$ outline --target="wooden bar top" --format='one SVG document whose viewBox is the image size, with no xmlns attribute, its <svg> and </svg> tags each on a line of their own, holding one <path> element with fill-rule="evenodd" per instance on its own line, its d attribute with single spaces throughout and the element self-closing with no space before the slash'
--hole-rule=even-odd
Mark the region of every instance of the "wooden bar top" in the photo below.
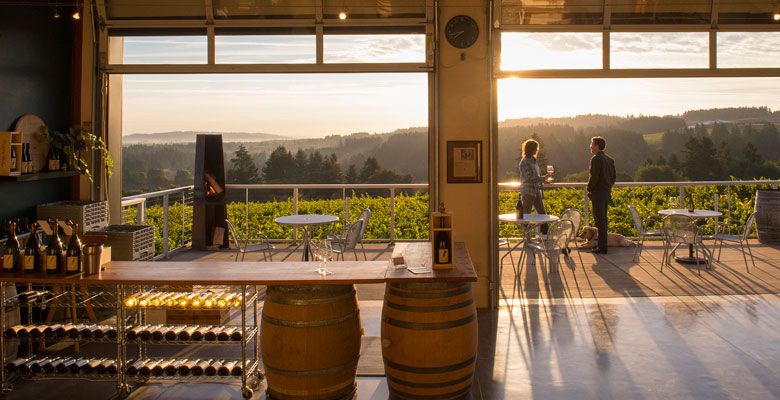
<svg viewBox="0 0 780 400">
<path fill-rule="evenodd" d="M 447 270 L 438 270 L 415 274 L 405 269 L 397 270 L 389 267 L 393 261 L 334 261 L 328 263 L 328 269 L 334 273 L 322 277 L 314 271 L 318 267 L 318 262 L 245 262 L 211 261 L 196 262 L 188 261 L 114 261 L 109 263 L 103 271 L 94 275 L 56 275 L 12 273 L 0 273 L 0 282 L 26 283 L 119 285 L 125 284 L 142 285 L 337 285 L 393 282 L 476 281 L 477 277 L 464 243 L 454 243 L 455 268 Z M 396 243 L 393 255 L 404 255 L 407 267 L 421 266 L 427 258 L 427 266 L 431 265 L 431 245 L 427 242 Z"/>
</svg>

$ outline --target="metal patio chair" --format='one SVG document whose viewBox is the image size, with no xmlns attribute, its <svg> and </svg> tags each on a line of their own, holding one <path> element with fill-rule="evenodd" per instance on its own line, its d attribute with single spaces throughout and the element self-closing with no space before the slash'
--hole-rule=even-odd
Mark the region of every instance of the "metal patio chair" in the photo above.
<svg viewBox="0 0 780 400">
<path fill-rule="evenodd" d="M 582 214 L 577 208 L 571 208 L 564 211 L 560 216 L 560 220 L 567 220 L 572 222 L 572 232 L 567 245 L 572 244 L 576 248 L 578 256 L 580 260 L 581 265 L 584 269 L 584 264 L 582 259 L 581 254 L 580 244 L 578 240 L 579 231 L 582 221 Z M 568 256 L 571 252 L 571 250 L 567 247 L 563 255 Z"/>
<path fill-rule="evenodd" d="M 365 220 L 358 218 L 355 222 L 346 225 L 342 234 L 336 235 L 329 235 L 328 240 L 331 244 L 333 253 L 336 253 L 336 261 L 340 258 L 345 261 L 344 254 L 348 251 L 352 251 L 355 257 L 355 261 L 358 261 L 358 258 L 356 248 L 361 238 L 361 233 L 365 224 Z"/>
<path fill-rule="evenodd" d="M 739 244 L 741 249 L 747 272 L 749 273 L 749 268 L 745 252 L 745 246 L 747 248 L 751 258 L 751 262 L 755 268 L 754 258 L 748 240 L 748 238 L 752 230 L 755 223 L 755 211 L 748 216 L 742 233 L 738 235 L 717 232 L 714 236 L 714 246 L 718 246 L 718 250 L 717 261 L 720 261 L 720 257 L 724 241 L 725 242 Z M 725 228 L 725 224 L 720 225 Z"/>
<path fill-rule="evenodd" d="M 670 215 L 663 219 L 662 229 L 665 239 L 663 259 L 661 267 L 661 271 L 663 271 L 663 265 L 672 265 L 670 260 L 674 253 L 680 245 L 684 245 L 693 246 L 697 259 L 699 250 L 701 250 L 707 261 L 707 269 L 711 266 L 712 254 L 703 243 L 701 235 L 694 219 L 686 215 Z M 696 263 L 699 275 L 701 274 L 700 264 Z"/>
<path fill-rule="evenodd" d="M 242 262 L 246 254 L 256 252 L 263 252 L 263 261 L 269 259 L 273 262 L 272 255 L 272 251 L 276 248 L 270 244 L 268 237 L 259 230 L 256 231 L 254 237 L 247 234 L 242 238 L 238 237 L 237 232 L 233 224 L 229 220 L 224 219 L 230 233 L 232 239 L 236 245 L 236 254 L 235 261 L 237 261 L 240 254 Z"/>
<path fill-rule="evenodd" d="M 573 223 L 569 220 L 561 219 L 550 224 L 548 231 L 545 238 L 527 243 L 524 248 L 532 251 L 543 253 L 548 260 L 548 264 L 551 272 L 555 272 L 560 262 L 560 256 L 568 246 L 571 237 L 573 233 Z M 556 264 L 553 264 L 549 252 L 557 250 Z M 525 250 L 520 259 L 519 275 L 522 273 L 523 264 L 523 260 L 525 256 Z"/>
<path fill-rule="evenodd" d="M 639 244 L 638 242 L 634 254 L 634 261 L 638 262 L 641 257 L 641 253 L 643 248 L 643 244 L 646 237 L 652 237 L 663 238 L 663 234 L 660 229 L 646 230 L 646 223 L 650 221 L 650 216 L 647 220 L 643 220 L 634 206 L 629 205 L 628 208 L 634 227 L 637 232 L 637 236 L 639 239 Z"/>
</svg>

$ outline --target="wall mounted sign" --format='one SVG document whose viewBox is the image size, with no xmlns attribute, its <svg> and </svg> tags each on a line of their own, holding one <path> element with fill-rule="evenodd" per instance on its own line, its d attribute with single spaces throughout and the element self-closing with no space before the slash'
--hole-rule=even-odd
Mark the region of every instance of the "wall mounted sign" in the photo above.
<svg viewBox="0 0 780 400">
<path fill-rule="evenodd" d="M 481 153 L 482 141 L 447 141 L 447 183 L 482 183 L 482 160 Z"/>
</svg>

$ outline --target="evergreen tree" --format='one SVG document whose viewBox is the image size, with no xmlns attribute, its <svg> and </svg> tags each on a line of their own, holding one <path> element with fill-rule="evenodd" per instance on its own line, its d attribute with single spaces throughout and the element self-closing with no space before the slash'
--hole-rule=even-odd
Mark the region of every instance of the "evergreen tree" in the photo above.
<svg viewBox="0 0 780 400">
<path fill-rule="evenodd" d="M 296 182 L 304 183 L 308 181 L 309 173 L 310 172 L 309 165 L 308 157 L 302 149 L 298 149 L 294 157 L 294 169 L 291 173 L 292 179 Z"/>
<path fill-rule="evenodd" d="M 377 161 L 374 157 L 368 157 L 364 163 L 359 175 L 359 182 L 364 183 L 369 182 L 370 177 L 377 171 L 381 168 L 380 167 Z"/>
<path fill-rule="evenodd" d="M 358 177 L 356 169 L 354 164 L 350 164 L 348 168 L 347 172 L 345 176 L 345 182 L 349 184 L 353 184 L 358 183 Z"/>
<path fill-rule="evenodd" d="M 639 182 L 659 182 L 680 181 L 684 180 L 681 174 L 667 165 L 660 165 L 645 163 L 647 164 L 640 165 L 636 171 L 634 178 L 634 181 Z"/>
<path fill-rule="evenodd" d="M 685 145 L 684 154 L 687 156 L 683 163 L 683 171 L 685 176 L 692 180 L 717 180 L 721 178 L 721 169 L 716 156 L 716 150 L 711 140 L 706 136 L 692 136 Z"/>
<path fill-rule="evenodd" d="M 258 183 L 260 180 L 258 168 L 254 163 L 246 148 L 241 144 L 238 149 L 234 153 L 234 157 L 230 160 L 231 164 L 231 167 L 228 171 L 228 182 L 235 183 Z"/>
<path fill-rule="evenodd" d="M 340 164 L 335 153 L 331 153 L 331 155 L 327 156 L 324 160 L 322 169 L 324 178 L 322 183 L 341 183 L 343 178 Z"/>
<path fill-rule="evenodd" d="M 765 162 L 765 161 L 751 141 L 746 143 L 742 153 L 742 159 L 738 167 L 739 173 L 739 177 L 743 179 L 750 179 L 756 177 L 760 177 L 762 171 L 761 170 Z"/>
<path fill-rule="evenodd" d="M 296 183 L 289 180 L 293 177 L 294 169 L 294 159 L 291 153 L 283 146 L 279 146 L 270 154 L 262 171 L 263 177 L 263 181 L 269 183 Z"/>
</svg>

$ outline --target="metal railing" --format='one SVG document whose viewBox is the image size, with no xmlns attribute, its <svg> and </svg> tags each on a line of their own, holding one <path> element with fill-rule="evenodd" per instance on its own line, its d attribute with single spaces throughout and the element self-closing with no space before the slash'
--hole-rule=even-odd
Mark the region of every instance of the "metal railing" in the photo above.
<svg viewBox="0 0 780 400">
<path fill-rule="evenodd" d="M 227 184 L 226 189 L 231 191 L 240 190 L 244 191 L 244 223 L 248 226 L 249 218 L 250 191 L 290 190 L 293 213 L 297 214 L 301 191 L 310 190 L 340 190 L 345 219 L 350 220 L 348 190 L 385 190 L 389 193 L 390 231 L 389 238 L 371 238 L 379 242 L 394 242 L 396 224 L 395 197 L 398 190 L 428 190 L 429 184 L 420 184 Z M 122 223 L 125 224 L 126 211 L 128 207 L 136 207 L 135 216 L 136 223 L 143 223 L 147 220 L 146 212 L 150 204 L 162 204 L 162 252 L 155 258 L 167 258 L 170 253 L 185 247 L 190 243 L 192 235 L 192 221 L 187 221 L 187 213 L 183 211 L 177 223 L 181 223 L 179 246 L 169 250 L 170 222 L 169 214 L 171 203 L 180 203 L 185 207 L 191 207 L 193 186 L 187 186 L 122 198 Z M 750 181 L 697 181 L 675 182 L 617 182 L 615 187 L 647 187 L 651 186 L 678 187 L 680 195 L 679 205 L 684 206 L 685 187 L 700 186 L 727 187 L 728 214 L 730 218 L 731 206 L 731 187 L 738 186 L 768 185 L 775 189 L 780 185 L 780 180 L 752 180 Z M 583 182 L 563 182 L 559 183 L 545 184 L 545 189 L 568 188 L 578 188 L 584 190 L 583 214 L 586 220 L 589 216 L 589 207 L 587 197 L 587 184 Z M 520 182 L 499 182 L 499 191 L 517 191 L 520 186 Z M 291 241 L 298 237 L 296 230 Z"/>
</svg>

